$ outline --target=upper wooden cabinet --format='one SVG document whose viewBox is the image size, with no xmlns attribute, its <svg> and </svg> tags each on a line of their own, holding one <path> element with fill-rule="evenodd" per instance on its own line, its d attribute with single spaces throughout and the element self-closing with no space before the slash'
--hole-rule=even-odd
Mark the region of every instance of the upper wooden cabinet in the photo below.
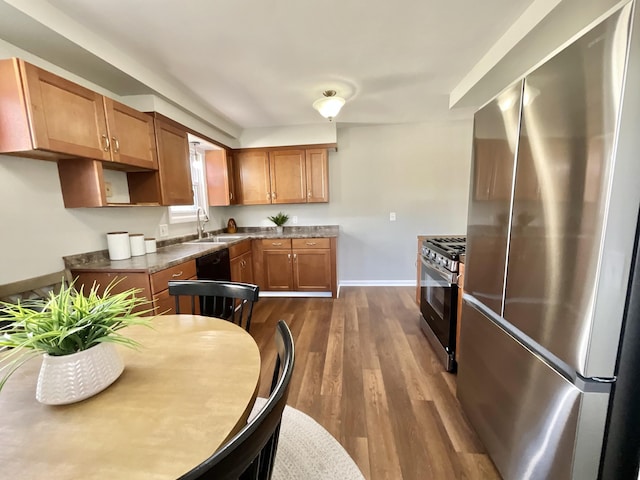
<svg viewBox="0 0 640 480">
<path fill-rule="evenodd" d="M 104 102 L 110 141 L 109 144 L 113 161 L 120 163 L 154 170 L 158 168 L 156 140 L 153 118 L 149 115 L 108 98 L 104 96 Z"/>
<path fill-rule="evenodd" d="M 222 149 L 218 150 L 209 150 L 205 152 L 205 157 L 206 173 L 208 193 L 209 206 L 225 206 L 232 205 L 237 203 L 237 196 L 235 192 L 234 165 L 232 154 L 227 150 Z"/>
<path fill-rule="evenodd" d="M 193 201 L 193 190 L 191 180 L 187 133 L 181 126 L 159 115 L 155 122 L 159 170 L 148 170 L 128 171 L 126 175 L 130 201 L 130 205 L 191 205 Z M 110 203 L 106 195 L 103 170 L 107 162 L 87 159 L 62 159 L 57 162 L 64 204 L 66 208 L 83 207 L 100 207 L 119 204 Z"/>
<path fill-rule="evenodd" d="M 178 125 L 160 118 L 155 118 L 155 130 L 158 154 L 162 205 L 193 205 L 194 197 L 189 156 L 189 144 L 186 130 Z"/>
<path fill-rule="evenodd" d="M 247 205 L 262 204 L 279 204 L 328 202 L 328 165 L 326 149 L 299 149 L 267 150 L 256 149 L 256 150 L 240 151 L 235 154 L 236 176 L 236 190 L 239 204 Z"/>
<path fill-rule="evenodd" d="M 276 204 L 301 203 L 306 202 L 305 152 L 304 150 L 285 150 L 269 152 L 270 183 L 271 191 L 271 203 Z"/>
<path fill-rule="evenodd" d="M 235 153 L 234 156 L 236 171 L 236 190 L 239 204 L 246 205 L 267 204 L 271 203 L 271 189 L 269 173 L 269 157 L 268 152 L 260 150 L 255 151 L 244 151 Z"/>
<path fill-rule="evenodd" d="M 0 111 L 0 152 L 49 160 L 77 157 L 99 160 L 148 169 L 158 169 L 152 119 L 146 115 L 72 82 L 18 59 L 0 60 L 0 97 L 2 104 Z"/>
<path fill-rule="evenodd" d="M 328 174 L 328 158 L 326 149 L 308 149 L 305 151 L 306 181 L 306 187 L 307 203 L 325 203 L 329 201 Z"/>
</svg>

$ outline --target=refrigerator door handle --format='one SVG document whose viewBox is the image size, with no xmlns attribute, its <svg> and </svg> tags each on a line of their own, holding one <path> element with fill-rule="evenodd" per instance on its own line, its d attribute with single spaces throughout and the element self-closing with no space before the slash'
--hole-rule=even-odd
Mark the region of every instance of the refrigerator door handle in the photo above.
<svg viewBox="0 0 640 480">
<path fill-rule="evenodd" d="M 556 370 L 567 380 L 572 383 L 578 388 L 582 389 L 582 385 L 590 384 L 589 379 L 581 378 L 576 371 L 563 361 L 519 330 L 504 318 L 499 316 L 472 296 L 465 292 L 462 299 L 473 308 L 481 313 L 507 334 L 520 343 L 528 350 L 540 358 L 545 363 L 552 368 Z M 601 391 L 599 388 L 594 391 Z"/>
</svg>

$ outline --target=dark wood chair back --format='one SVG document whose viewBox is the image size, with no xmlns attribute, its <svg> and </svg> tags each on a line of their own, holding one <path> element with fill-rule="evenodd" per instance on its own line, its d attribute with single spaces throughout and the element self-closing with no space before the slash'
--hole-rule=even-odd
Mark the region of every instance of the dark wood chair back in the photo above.
<svg viewBox="0 0 640 480">
<path fill-rule="evenodd" d="M 259 289 L 257 285 L 234 282 L 209 280 L 186 280 L 182 281 L 168 281 L 169 294 L 175 296 L 175 305 L 176 313 L 189 313 L 226 319 L 233 322 L 249 331 L 253 309 L 253 304 L 259 300 Z M 188 312 L 181 308 L 180 296 L 191 296 L 190 308 Z"/>
<path fill-rule="evenodd" d="M 269 480 L 272 474 L 274 461 L 277 448 L 282 415 L 287 400 L 295 359 L 293 338 L 289 329 L 284 321 L 280 320 L 276 329 L 276 343 L 278 351 L 270 395 L 265 405 L 251 421 L 236 435 L 200 465 L 178 479 L 181 480 L 232 480 L 242 479 Z"/>
</svg>

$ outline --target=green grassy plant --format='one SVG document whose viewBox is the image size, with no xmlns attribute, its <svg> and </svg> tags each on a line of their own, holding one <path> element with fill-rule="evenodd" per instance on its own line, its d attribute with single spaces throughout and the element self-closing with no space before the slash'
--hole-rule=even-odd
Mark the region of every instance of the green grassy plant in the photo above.
<svg viewBox="0 0 640 480">
<path fill-rule="evenodd" d="M 151 326 L 152 317 L 144 317 L 154 310 L 150 308 L 134 312 L 136 308 L 152 304 L 146 298 L 135 296 L 142 290 L 130 289 L 117 294 L 112 292 L 119 279 L 108 285 L 102 295 L 98 294 L 99 285 L 94 284 L 85 297 L 82 287 L 77 291 L 72 284 L 68 286 L 63 283 L 58 293 L 52 292 L 45 299 L 29 300 L 15 304 L 0 302 L 0 320 L 11 322 L 0 329 L 0 389 L 17 369 L 32 357 L 45 353 L 54 356 L 63 356 L 86 350 L 102 342 L 112 342 L 134 348 L 140 346 L 137 342 L 120 334 L 119 330 L 132 325 L 140 325 Z"/>
<path fill-rule="evenodd" d="M 280 212 L 276 215 L 267 217 L 268 219 L 269 220 L 273 222 L 276 226 L 282 226 L 289 220 L 289 216 L 282 212 Z"/>
</svg>

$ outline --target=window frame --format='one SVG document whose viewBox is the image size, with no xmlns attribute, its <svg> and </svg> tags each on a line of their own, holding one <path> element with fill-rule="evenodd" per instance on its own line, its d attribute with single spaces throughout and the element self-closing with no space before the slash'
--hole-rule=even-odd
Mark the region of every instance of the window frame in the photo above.
<svg viewBox="0 0 640 480">
<path fill-rule="evenodd" d="M 197 222 L 197 216 L 198 208 L 201 208 L 205 214 L 205 219 L 208 220 L 209 205 L 208 204 L 207 185 L 205 159 L 205 149 L 201 146 L 200 142 L 192 141 L 189 146 L 189 155 L 194 203 L 191 205 L 169 206 L 169 223 L 174 224 L 192 222 Z"/>
</svg>

